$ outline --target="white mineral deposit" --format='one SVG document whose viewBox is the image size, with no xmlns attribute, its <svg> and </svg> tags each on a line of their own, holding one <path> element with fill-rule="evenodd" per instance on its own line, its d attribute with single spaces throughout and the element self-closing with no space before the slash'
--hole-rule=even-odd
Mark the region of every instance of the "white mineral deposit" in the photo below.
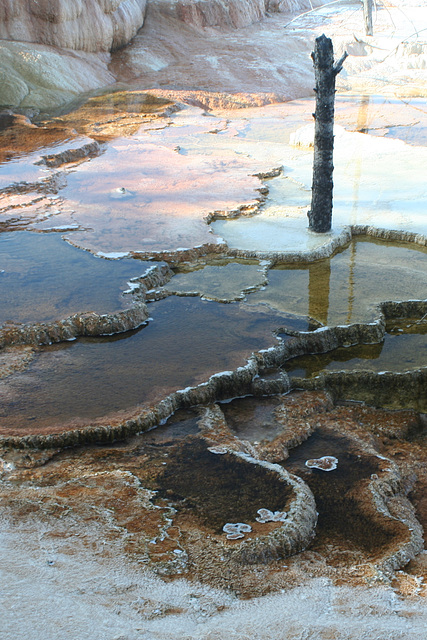
<svg viewBox="0 0 427 640">
<path fill-rule="evenodd" d="M 427 558 L 422 535 L 427 523 L 426 370 L 427 124 L 427 0 L 378 0 L 375 4 L 372 35 L 366 35 L 360 0 L 107 0 L 0 0 L 0 638 L 6 640 L 423 640 L 427 623 Z M 318 234 L 307 230 L 312 187 L 314 78 L 311 56 L 317 36 L 332 38 L 336 60 L 349 53 L 336 82 L 333 195 L 332 231 Z"/>
<path fill-rule="evenodd" d="M 306 460 L 305 465 L 306 466 L 311 469 L 318 469 L 324 471 L 332 471 L 336 469 L 338 465 L 338 459 L 333 456 L 323 456 L 316 459 L 310 459 Z"/>
</svg>

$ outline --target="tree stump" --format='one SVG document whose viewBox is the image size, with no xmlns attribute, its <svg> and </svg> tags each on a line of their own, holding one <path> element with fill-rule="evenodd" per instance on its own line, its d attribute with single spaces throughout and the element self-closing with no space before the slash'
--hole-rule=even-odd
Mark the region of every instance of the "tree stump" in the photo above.
<svg viewBox="0 0 427 640">
<path fill-rule="evenodd" d="M 363 0 L 363 11 L 365 27 L 365 34 L 369 36 L 373 36 L 373 25 L 372 16 L 373 0 Z"/>
<path fill-rule="evenodd" d="M 335 78 L 340 71 L 347 54 L 346 52 L 335 65 L 332 41 L 324 35 L 315 39 L 315 50 L 312 54 L 315 72 L 316 88 L 316 109 L 313 115 L 315 119 L 314 152 L 311 208 L 308 214 L 309 228 L 316 232 L 323 233 L 331 230 L 332 212 L 333 180 L 333 155 L 334 137 L 333 133 L 334 117 L 335 85 Z"/>
</svg>

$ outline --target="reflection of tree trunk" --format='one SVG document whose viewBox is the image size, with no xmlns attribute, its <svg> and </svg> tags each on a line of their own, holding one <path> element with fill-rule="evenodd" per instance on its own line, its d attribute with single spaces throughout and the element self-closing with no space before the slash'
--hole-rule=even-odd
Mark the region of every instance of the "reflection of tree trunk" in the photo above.
<svg viewBox="0 0 427 640">
<path fill-rule="evenodd" d="M 325 325 L 328 323 L 329 296 L 330 287 L 331 265 L 330 259 L 326 259 L 309 265 L 309 316 Z"/>
<path fill-rule="evenodd" d="M 371 36 L 373 35 L 372 11 L 373 5 L 373 0 L 363 0 L 363 11 L 365 27 L 365 34 Z"/>
<path fill-rule="evenodd" d="M 354 153 L 352 161 L 354 168 L 353 200 L 352 213 L 349 223 L 353 224 L 357 223 L 359 199 L 359 192 L 362 169 L 361 155 Z M 360 100 L 356 127 L 356 131 L 363 133 L 367 133 L 369 130 L 369 120 L 368 115 L 370 99 L 369 96 L 362 96 Z"/>
<path fill-rule="evenodd" d="M 347 324 L 351 324 L 353 314 L 354 292 L 354 278 L 356 258 L 356 247 L 357 245 L 356 240 L 353 239 L 351 246 L 350 257 L 349 274 L 348 297 L 348 305 L 347 320 Z"/>
<path fill-rule="evenodd" d="M 315 39 L 315 50 L 312 54 L 315 72 L 316 88 L 315 87 L 316 97 L 314 151 L 312 193 L 311 209 L 308 213 L 310 229 L 316 232 L 326 232 L 331 229 L 332 211 L 333 175 L 333 149 L 334 141 L 333 132 L 334 116 L 335 82 L 336 75 L 341 71 L 343 62 L 347 56 L 346 52 L 334 66 L 332 41 L 324 35 Z"/>
<path fill-rule="evenodd" d="M 368 115 L 370 102 L 370 98 L 367 94 L 360 97 L 356 127 L 356 131 L 362 133 L 368 133 L 369 129 L 369 120 Z"/>
</svg>

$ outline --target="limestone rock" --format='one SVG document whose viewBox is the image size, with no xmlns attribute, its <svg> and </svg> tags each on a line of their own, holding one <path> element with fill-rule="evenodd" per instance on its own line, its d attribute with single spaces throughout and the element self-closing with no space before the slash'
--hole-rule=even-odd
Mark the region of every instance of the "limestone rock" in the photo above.
<svg viewBox="0 0 427 640">
<path fill-rule="evenodd" d="M 282 25 L 275 19 L 263 20 L 268 14 L 303 11 L 311 6 L 311 0 L 170 0 L 152 0 L 145 22 L 146 0 L 76 0 L 72 3 L 65 0 L 28 2 L 21 0 L 0 0 L 0 106 L 25 109 L 32 108 L 48 111 L 70 102 L 80 94 L 102 88 L 115 82 L 143 77 L 144 88 L 173 85 L 175 91 L 182 87 L 187 90 L 190 76 L 192 88 L 198 90 L 203 104 L 263 104 L 282 98 L 298 97 L 311 91 L 312 73 L 307 38 L 298 36 L 290 42 L 281 39 Z M 110 57 L 110 52 L 123 47 L 133 39 L 132 45 Z M 230 100 L 223 91 L 239 92 L 238 96 Z M 261 22 L 262 37 L 256 32 Z M 144 24 L 141 35 L 134 38 Z M 289 73 L 298 67 L 298 73 Z M 191 100 L 200 101 L 196 95 Z"/>
<path fill-rule="evenodd" d="M 14 42 L 2 41 L 0 45 L 0 102 L 3 106 L 44 109 L 57 107 L 70 101 L 80 94 L 114 82 L 114 78 L 107 69 L 108 60 L 106 54 L 86 54 L 58 49 L 48 46 Z"/>
<path fill-rule="evenodd" d="M 266 4 L 265 0 L 232 0 L 232 2 L 223 2 L 220 0 L 205 0 L 202 2 L 194 2 L 194 0 L 158 0 L 154 4 L 157 12 L 169 18 L 175 18 L 187 24 L 197 28 L 215 27 L 218 28 L 241 28 L 262 20 L 265 15 L 266 9 Z"/>
<path fill-rule="evenodd" d="M 150 12 L 157 13 L 169 18 L 175 18 L 197 29 L 203 29 L 211 27 L 220 29 L 243 28 L 262 20 L 268 12 L 289 12 L 301 11 L 311 6 L 308 0 L 229 0 L 225 2 L 221 0 L 154 0 L 150 5 Z"/>
<path fill-rule="evenodd" d="M 58 0 L 54 3 L 50 0 L 39 0 L 35 3 L 24 0 L 0 0 L 0 38 L 6 40 L 21 41 L 92 52 L 111 51 L 127 44 L 144 23 L 146 0 L 72 0 Z"/>
</svg>

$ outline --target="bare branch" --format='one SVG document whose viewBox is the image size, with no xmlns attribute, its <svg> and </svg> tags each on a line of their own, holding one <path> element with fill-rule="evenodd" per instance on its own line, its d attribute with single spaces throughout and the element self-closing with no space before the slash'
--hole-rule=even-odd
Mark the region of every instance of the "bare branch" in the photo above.
<svg viewBox="0 0 427 640">
<path fill-rule="evenodd" d="M 336 76 L 342 70 L 344 61 L 348 57 L 348 53 L 346 52 L 344 52 L 344 53 L 338 61 L 333 68 L 333 71 Z"/>
</svg>

